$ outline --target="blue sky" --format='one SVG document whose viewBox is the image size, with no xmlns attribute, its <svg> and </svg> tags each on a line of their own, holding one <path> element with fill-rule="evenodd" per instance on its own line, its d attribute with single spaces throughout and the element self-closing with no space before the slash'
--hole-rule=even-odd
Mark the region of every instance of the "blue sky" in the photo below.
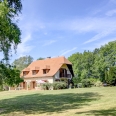
<svg viewBox="0 0 116 116">
<path fill-rule="evenodd" d="M 110 41 L 116 40 L 116 0 L 24 0 L 22 2 L 23 4 L 23 8 L 22 13 L 19 17 L 19 21 L 18 24 L 22 32 L 22 43 L 18 46 L 17 53 L 18 54 L 13 54 L 12 58 L 11 56 L 11 61 L 25 55 L 31 55 L 35 60 L 40 57 L 44 57 L 45 58 L 50 56 L 52 57 L 63 56 L 67 57 L 74 53 L 78 52 L 82 52 L 85 50 L 91 50 L 91 51 L 96 48 L 98 48 L 102 45 L 106 44 Z"/>
</svg>

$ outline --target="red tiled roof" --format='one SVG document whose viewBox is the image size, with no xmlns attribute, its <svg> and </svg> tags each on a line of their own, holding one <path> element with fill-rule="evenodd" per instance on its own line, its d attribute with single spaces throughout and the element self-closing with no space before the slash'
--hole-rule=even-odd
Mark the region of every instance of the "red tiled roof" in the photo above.
<svg viewBox="0 0 116 116">
<path fill-rule="evenodd" d="M 26 78 L 33 77 L 41 77 L 50 76 L 54 76 L 56 73 L 60 68 L 63 64 L 68 64 L 72 65 L 70 61 L 69 61 L 64 57 L 58 57 L 54 58 L 49 58 L 42 60 L 38 60 L 33 62 L 26 68 L 22 71 L 21 76 L 23 76 L 23 71 L 29 71 L 29 73 L 25 76 L 23 77 L 28 77 Z M 36 75 L 32 75 L 32 70 L 36 70 L 34 69 L 38 69 L 39 71 Z M 44 74 L 43 73 L 43 69 L 50 69 L 48 73 Z"/>
</svg>

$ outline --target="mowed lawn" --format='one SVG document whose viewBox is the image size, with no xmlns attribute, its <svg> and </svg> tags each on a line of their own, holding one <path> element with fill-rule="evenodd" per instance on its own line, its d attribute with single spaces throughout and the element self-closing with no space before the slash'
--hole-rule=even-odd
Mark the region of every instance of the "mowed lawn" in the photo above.
<svg viewBox="0 0 116 116">
<path fill-rule="evenodd" d="M 74 89 L 60 90 L 40 91 L 33 91 L 35 90 L 25 91 L 22 90 L 18 91 L 10 91 L 0 92 L 0 116 L 47 116 L 45 115 L 50 116 L 116 116 L 116 87 L 94 87 L 90 88 L 84 88 Z"/>
</svg>

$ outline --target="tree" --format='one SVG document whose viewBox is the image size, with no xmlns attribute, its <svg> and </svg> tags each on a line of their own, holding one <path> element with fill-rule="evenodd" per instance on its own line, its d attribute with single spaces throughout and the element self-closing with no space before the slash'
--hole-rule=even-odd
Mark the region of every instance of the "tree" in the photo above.
<svg viewBox="0 0 116 116">
<path fill-rule="evenodd" d="M 2 63 L 1 61 L 0 66 L 0 90 L 4 89 L 3 88 L 3 85 L 14 86 L 18 86 L 19 84 L 20 83 L 24 81 L 22 80 L 24 79 L 20 78 L 20 71 L 18 70 L 14 67 L 8 64 L 7 65 Z"/>
<path fill-rule="evenodd" d="M 106 82 L 111 85 L 115 85 L 116 83 L 116 67 L 110 67 L 108 73 L 109 71 L 108 75 L 108 77 L 106 81 Z"/>
<path fill-rule="evenodd" d="M 78 53 L 73 54 L 68 58 L 72 63 L 73 67 L 74 75 L 78 75 L 78 77 L 82 80 L 84 79 L 83 83 L 86 79 L 88 82 L 88 78 L 90 80 L 92 78 L 96 80 L 97 79 L 98 81 L 98 78 L 101 82 L 105 82 L 106 81 L 111 84 L 112 83 L 116 84 L 115 76 L 113 76 L 116 71 L 116 70 L 112 69 L 112 67 L 116 67 L 116 41 L 112 41 L 105 45 L 100 47 L 98 50 L 98 48 L 94 48 L 96 49 L 92 51 L 94 52 L 86 51 L 85 51 L 82 53 L 76 52 Z"/>
<path fill-rule="evenodd" d="M 15 20 L 14 20 L 16 16 L 18 16 L 19 12 L 20 14 L 21 12 L 22 7 L 21 0 L 0 0 L 0 53 L 1 51 L 4 55 L 4 57 L 2 61 L 4 60 L 7 61 L 6 64 L 3 64 L 3 62 L 0 62 L 0 85 L 2 89 L 3 87 L 3 85 L 6 81 L 7 80 L 11 79 L 10 83 L 13 82 L 14 78 L 15 75 L 14 76 L 10 76 L 12 73 L 12 71 L 15 69 L 11 69 L 10 65 L 8 65 L 8 62 L 11 51 L 11 48 L 14 47 L 15 52 L 17 47 L 17 46 L 20 42 L 21 44 L 21 32 L 17 25 Z M 20 75 L 15 80 L 20 80 Z M 17 74 L 14 71 L 13 74 Z M 7 82 L 8 84 L 8 81 Z M 17 82 L 18 84 L 18 81 Z"/>
<path fill-rule="evenodd" d="M 24 81 L 22 80 L 24 79 L 20 78 L 20 71 L 15 68 L 11 68 L 9 69 L 8 70 L 8 75 L 9 75 L 7 79 L 6 77 L 5 83 L 10 86 L 14 87 L 20 85 L 18 84 Z"/>
<path fill-rule="evenodd" d="M 42 60 L 46 59 L 41 57 L 36 60 Z"/>
<path fill-rule="evenodd" d="M 14 18 L 19 14 L 17 13 L 21 12 L 22 7 L 21 0 L 0 0 L 0 51 L 3 52 L 4 56 L 4 60 L 8 61 L 10 52 L 11 50 L 11 46 L 15 47 L 14 48 L 15 51 L 16 49 L 18 44 L 21 43 L 21 37 L 20 39 L 21 33 L 21 32 L 17 25 L 16 24 L 15 22 L 14 24 Z"/>
<path fill-rule="evenodd" d="M 81 81 L 79 77 L 77 76 L 76 76 L 72 78 L 72 80 L 74 84 L 75 87 L 77 87 L 78 83 L 82 82 Z"/>
<path fill-rule="evenodd" d="M 30 56 L 25 56 L 21 57 L 15 60 L 12 64 L 12 65 L 17 67 L 15 68 L 21 71 L 25 68 L 30 64 L 33 62 L 33 58 Z"/>
</svg>

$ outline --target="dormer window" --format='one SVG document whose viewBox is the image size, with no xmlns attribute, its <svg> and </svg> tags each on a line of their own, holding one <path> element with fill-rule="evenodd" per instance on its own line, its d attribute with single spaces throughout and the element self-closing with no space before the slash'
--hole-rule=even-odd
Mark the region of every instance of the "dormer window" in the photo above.
<svg viewBox="0 0 116 116">
<path fill-rule="evenodd" d="M 43 74 L 47 74 L 50 70 L 50 66 L 48 65 L 46 65 L 43 70 Z"/>
<path fill-rule="evenodd" d="M 30 69 L 31 68 L 25 68 L 23 71 L 23 76 L 25 76 L 29 73 Z"/>
<path fill-rule="evenodd" d="M 43 69 L 43 74 L 47 74 L 48 73 L 50 69 Z"/>
<path fill-rule="evenodd" d="M 32 70 L 32 75 L 36 75 L 39 71 L 40 70 Z"/>
<path fill-rule="evenodd" d="M 46 74 L 46 69 L 43 69 L 43 74 Z"/>
<path fill-rule="evenodd" d="M 29 72 L 30 71 L 23 71 L 23 76 L 26 76 Z"/>
</svg>

